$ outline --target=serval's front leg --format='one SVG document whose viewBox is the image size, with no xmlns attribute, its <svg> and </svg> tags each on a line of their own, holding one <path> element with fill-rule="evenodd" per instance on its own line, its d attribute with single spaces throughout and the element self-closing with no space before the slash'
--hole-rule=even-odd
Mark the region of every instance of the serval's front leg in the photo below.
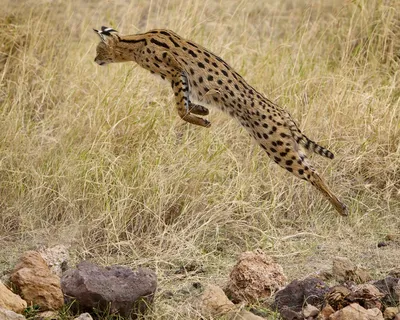
<svg viewBox="0 0 400 320">
<path fill-rule="evenodd" d="M 199 115 L 205 116 L 209 114 L 209 109 L 201 105 L 195 104 L 190 101 L 189 102 L 189 112 L 194 114 Z"/>
<path fill-rule="evenodd" d="M 207 120 L 196 116 L 190 113 L 196 113 L 202 112 L 203 115 L 207 109 L 199 105 L 191 104 L 189 97 L 189 86 L 187 78 L 185 72 L 181 71 L 176 73 L 173 77 L 171 82 L 175 97 L 177 110 L 180 117 L 184 120 L 190 123 L 205 127 L 210 127 L 211 123 Z"/>
</svg>

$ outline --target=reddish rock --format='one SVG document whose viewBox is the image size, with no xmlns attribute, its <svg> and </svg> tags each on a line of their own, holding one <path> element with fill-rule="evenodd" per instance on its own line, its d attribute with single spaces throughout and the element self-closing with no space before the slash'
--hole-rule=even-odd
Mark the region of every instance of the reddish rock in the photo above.
<svg viewBox="0 0 400 320">
<path fill-rule="evenodd" d="M 71 269 L 65 272 L 61 280 L 62 289 L 67 301 L 75 301 L 74 305 L 84 312 L 93 312 L 93 310 L 115 314 L 128 318 L 134 318 L 139 314 L 143 313 L 151 306 L 157 286 L 157 279 L 156 275 L 152 270 L 140 268 L 136 271 L 120 266 L 114 266 L 103 268 L 87 261 L 79 263 L 76 269 Z"/>
<path fill-rule="evenodd" d="M 63 296 L 60 285 L 60 278 L 50 272 L 50 270 L 46 263 L 39 253 L 34 251 L 27 251 L 20 259 L 17 265 L 11 275 L 11 281 L 18 289 L 24 299 L 28 304 L 37 305 L 39 306 L 41 311 L 52 310 L 57 310 L 61 308 L 64 302 Z"/>
<path fill-rule="evenodd" d="M 335 311 L 329 304 L 326 304 L 322 309 L 317 318 L 317 320 L 329 320 L 329 317 L 336 312 Z"/>
<path fill-rule="evenodd" d="M 260 250 L 256 250 L 252 252 L 246 252 L 240 255 L 239 260 L 230 273 L 230 279 L 225 290 L 228 296 L 236 303 L 243 301 L 254 302 L 260 299 L 267 298 L 273 293 L 283 286 L 286 281 L 286 278 L 280 265 L 275 263 L 272 258 L 268 257 Z"/>
<path fill-rule="evenodd" d="M 376 308 L 370 309 L 366 309 L 356 303 L 354 303 L 342 309 L 337 311 L 329 317 L 329 320 L 384 320 L 383 316 L 380 310 Z"/>
<path fill-rule="evenodd" d="M 235 305 L 228 298 L 224 292 L 220 287 L 211 284 L 206 286 L 200 299 L 200 306 L 201 314 L 207 317 L 219 317 L 226 314 L 234 309 Z"/>
<path fill-rule="evenodd" d="M 10 310 L 17 313 L 22 313 L 25 308 L 27 307 L 27 303 L 19 296 L 15 294 L 10 290 L 1 282 L 0 283 L 0 307 Z"/>
<path fill-rule="evenodd" d="M 249 311 L 245 310 L 241 310 L 231 302 L 220 287 L 213 285 L 207 285 L 200 299 L 200 311 L 203 316 L 208 319 L 209 318 L 215 319 L 218 318 L 230 320 L 261 320 L 265 319 L 256 315 Z"/>
</svg>

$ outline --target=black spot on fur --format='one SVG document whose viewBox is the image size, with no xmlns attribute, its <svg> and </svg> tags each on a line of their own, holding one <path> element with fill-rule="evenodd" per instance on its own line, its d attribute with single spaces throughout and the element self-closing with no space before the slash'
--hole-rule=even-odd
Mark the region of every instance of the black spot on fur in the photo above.
<svg viewBox="0 0 400 320">
<path fill-rule="evenodd" d="M 151 39 L 150 42 L 157 45 L 158 46 L 166 48 L 166 49 L 170 49 L 170 48 L 166 43 L 162 42 L 159 41 L 155 39 Z"/>
</svg>

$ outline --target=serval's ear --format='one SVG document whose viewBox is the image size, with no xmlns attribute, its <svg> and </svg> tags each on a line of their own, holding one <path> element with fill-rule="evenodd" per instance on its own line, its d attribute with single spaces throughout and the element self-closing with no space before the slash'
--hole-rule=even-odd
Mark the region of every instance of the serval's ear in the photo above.
<svg viewBox="0 0 400 320">
<path fill-rule="evenodd" d="M 93 29 L 99 36 L 101 40 L 107 44 L 108 44 L 111 42 L 118 41 L 120 38 L 117 31 L 116 30 L 109 27 L 102 26 L 101 29 L 102 30 Z"/>
</svg>

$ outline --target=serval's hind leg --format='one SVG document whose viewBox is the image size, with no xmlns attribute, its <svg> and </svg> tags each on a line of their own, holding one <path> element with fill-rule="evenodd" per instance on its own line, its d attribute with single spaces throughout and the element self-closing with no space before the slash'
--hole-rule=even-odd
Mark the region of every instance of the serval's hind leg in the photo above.
<svg viewBox="0 0 400 320">
<path fill-rule="evenodd" d="M 347 216 L 348 214 L 347 208 L 346 205 L 341 202 L 331 191 L 316 171 L 314 170 L 315 171 L 311 171 L 311 176 L 308 180 L 311 184 L 319 190 L 330 202 L 339 213 L 343 216 Z"/>
<path fill-rule="evenodd" d="M 328 187 L 316 171 L 311 165 L 305 155 L 300 149 L 298 144 L 291 135 L 289 129 L 284 125 L 278 130 L 273 128 L 269 131 L 264 129 L 271 127 L 266 123 L 262 123 L 262 126 L 258 126 L 253 130 L 249 130 L 253 136 L 264 150 L 266 151 L 269 157 L 279 165 L 299 178 L 308 181 L 322 193 L 331 203 L 334 207 L 341 215 L 345 216 L 348 214 L 346 206 L 338 199 Z"/>
<path fill-rule="evenodd" d="M 316 170 L 308 163 L 308 160 L 304 154 L 299 150 L 298 150 L 296 155 L 291 156 L 296 158 L 292 165 L 293 166 L 285 167 L 285 168 L 296 176 L 309 182 L 321 192 L 328 200 L 339 213 L 340 215 L 344 216 L 348 216 L 347 208 L 335 195 L 329 188 L 324 181 L 320 176 Z"/>
</svg>

